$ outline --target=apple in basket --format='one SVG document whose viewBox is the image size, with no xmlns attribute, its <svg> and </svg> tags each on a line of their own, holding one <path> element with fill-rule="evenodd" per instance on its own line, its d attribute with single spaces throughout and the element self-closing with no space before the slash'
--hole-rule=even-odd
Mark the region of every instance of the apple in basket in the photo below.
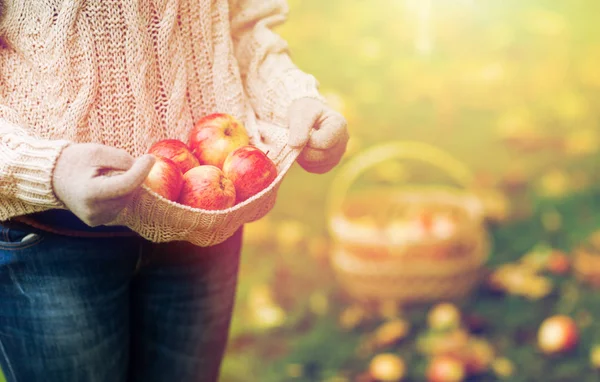
<svg viewBox="0 0 600 382">
<path fill-rule="evenodd" d="M 184 174 L 192 168 L 200 165 L 198 160 L 187 145 L 182 141 L 175 139 L 164 139 L 153 144 L 150 148 L 148 152 L 157 156 L 164 157 L 169 159 L 176 163 Z"/>
<path fill-rule="evenodd" d="M 163 197 L 172 201 L 176 201 L 179 197 L 183 184 L 183 174 L 177 164 L 168 158 L 157 156 L 155 154 L 155 162 L 144 182 L 146 186 Z"/>
<path fill-rule="evenodd" d="M 197 121 L 190 132 L 188 144 L 194 154 L 202 165 L 212 165 L 221 169 L 226 158 L 229 154 L 238 148 L 244 146 L 249 145 L 249 136 L 243 124 L 231 115 L 223 113 L 215 113 L 206 116 Z"/>
<path fill-rule="evenodd" d="M 274 163 L 265 153 L 255 146 L 247 145 L 236 149 L 227 156 L 223 164 L 223 171 L 226 177 L 232 181 L 236 190 L 236 203 L 242 202 L 263 190 L 271 184 L 277 176 L 277 169 Z"/>
<path fill-rule="evenodd" d="M 191 169 L 183 175 L 183 185 L 178 202 L 191 207 L 208 210 L 220 210 L 229 208 L 235 204 L 236 196 L 236 191 L 233 182 L 225 177 L 222 170 L 215 166 L 209 165 L 201 165 Z"/>
</svg>

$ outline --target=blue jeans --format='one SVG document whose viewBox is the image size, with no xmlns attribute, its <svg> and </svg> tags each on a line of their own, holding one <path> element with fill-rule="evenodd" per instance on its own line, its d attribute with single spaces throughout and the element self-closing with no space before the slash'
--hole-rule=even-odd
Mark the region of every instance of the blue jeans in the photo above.
<svg viewBox="0 0 600 382">
<path fill-rule="evenodd" d="M 242 237 L 241 230 L 223 244 L 207 248 L 195 247 L 186 243 L 153 244 L 137 237 L 103 238 L 76 238 L 31 231 L 0 226 L 0 366 L 9 382 L 117 382 L 121 381 L 158 382 L 217 381 L 227 341 L 235 294 Z"/>
</svg>

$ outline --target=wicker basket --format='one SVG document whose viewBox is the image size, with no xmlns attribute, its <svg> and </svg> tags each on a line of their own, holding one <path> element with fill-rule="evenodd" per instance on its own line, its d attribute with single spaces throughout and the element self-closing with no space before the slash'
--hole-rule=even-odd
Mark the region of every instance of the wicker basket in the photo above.
<svg viewBox="0 0 600 382">
<path fill-rule="evenodd" d="M 464 166 L 444 153 L 430 146 L 415 142 L 394 142 L 373 147 L 356 156 L 341 169 L 333 183 L 328 202 L 328 227 L 334 243 L 331 259 L 332 268 L 341 285 L 349 295 L 359 300 L 394 301 L 399 303 L 426 302 L 455 299 L 467 296 L 479 283 L 483 275 L 482 267 L 487 259 L 489 251 L 489 240 L 483 221 L 483 208 L 479 199 L 467 189 L 472 182 L 472 176 Z M 424 162 L 444 170 L 461 187 L 422 185 L 395 185 L 391 187 L 373 187 L 350 193 L 351 186 L 368 170 L 381 163 L 393 159 L 410 159 Z M 441 213 L 453 222 L 451 230 L 440 230 L 438 236 L 427 235 L 413 228 L 422 226 L 401 224 L 414 213 L 416 217 L 425 212 L 429 214 Z"/>
<path fill-rule="evenodd" d="M 288 133 L 287 129 L 260 121 L 256 121 L 248 128 L 251 132 L 251 143 L 261 149 L 276 165 L 278 172 L 278 176 L 267 188 L 250 198 L 230 208 L 224 210 L 212 211 L 189 207 L 168 200 L 144 186 L 136 193 L 128 205 L 111 225 L 119 225 L 128 227 L 150 241 L 157 242 L 186 241 L 198 246 L 211 246 L 221 243 L 234 234 L 242 225 L 262 218 L 273 208 L 281 182 L 301 151 L 301 148 L 293 148 L 287 145 Z"/>
</svg>

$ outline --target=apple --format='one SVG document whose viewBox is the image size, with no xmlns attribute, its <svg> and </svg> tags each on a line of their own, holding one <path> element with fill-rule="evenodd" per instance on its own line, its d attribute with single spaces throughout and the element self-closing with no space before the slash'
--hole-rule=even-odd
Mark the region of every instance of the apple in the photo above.
<svg viewBox="0 0 600 382">
<path fill-rule="evenodd" d="M 466 370 L 464 364 L 454 357 L 442 355 L 434 357 L 430 362 L 426 373 L 428 382 L 462 382 L 466 377 Z"/>
<path fill-rule="evenodd" d="M 198 160 L 184 142 L 176 139 L 164 139 L 153 144 L 150 148 L 148 152 L 152 154 L 170 159 L 180 167 L 182 173 L 184 174 L 192 168 L 200 165 Z"/>
<path fill-rule="evenodd" d="M 554 274 L 559 275 L 564 275 L 568 273 L 570 269 L 570 262 L 568 256 L 564 253 L 560 251 L 556 250 L 551 253 L 551 254 L 548 260 L 546 267 L 548 271 Z"/>
<path fill-rule="evenodd" d="M 222 169 L 223 164 L 227 156 L 236 149 L 249 144 L 249 136 L 243 124 L 238 120 L 230 115 L 222 113 L 215 113 L 206 116 L 197 121 L 190 133 L 189 138 L 189 146 L 194 154 L 202 165 L 212 165 Z"/>
<path fill-rule="evenodd" d="M 235 204 L 236 192 L 233 184 L 230 180 L 226 178 L 221 170 L 215 166 L 207 165 L 201 165 L 191 169 L 183 175 L 183 185 L 178 202 L 182 204 L 196 208 L 208 210 L 219 210 L 231 207 Z"/>
<path fill-rule="evenodd" d="M 493 370 L 494 374 L 502 379 L 507 379 L 513 375 L 515 370 L 514 365 L 512 361 L 506 358 L 502 357 L 497 357 L 499 358 L 494 359 L 491 365 L 491 369 Z"/>
<path fill-rule="evenodd" d="M 495 357 L 495 349 L 486 341 L 479 338 L 472 338 L 467 348 L 458 358 L 464 363 L 466 372 L 469 375 L 479 375 L 488 371 Z"/>
<path fill-rule="evenodd" d="M 430 328 L 434 330 L 438 330 L 442 331 L 455 329 L 459 327 L 461 323 L 461 314 L 459 309 L 454 304 L 448 303 L 441 303 L 436 305 L 428 312 L 427 321 Z"/>
<path fill-rule="evenodd" d="M 178 165 L 170 159 L 158 156 L 155 155 L 155 162 L 147 177 L 144 182 L 146 186 L 163 197 L 172 201 L 176 201 L 180 194 L 183 184 L 183 175 Z"/>
<path fill-rule="evenodd" d="M 255 146 L 248 145 L 239 148 L 230 153 L 226 158 L 223 164 L 223 171 L 226 177 L 232 181 L 236 189 L 237 198 L 236 202 L 241 202 L 249 198 L 263 190 L 273 182 L 277 176 L 277 169 L 275 165 L 268 156 Z"/>
<path fill-rule="evenodd" d="M 375 356 L 371 361 L 369 367 L 369 374 L 374 380 L 384 382 L 395 382 L 400 381 L 406 376 L 406 366 L 404 361 L 399 357 L 393 354 L 388 353 L 384 353 Z"/>
<path fill-rule="evenodd" d="M 541 351 L 547 354 L 550 354 L 566 352 L 573 349 L 578 344 L 579 335 L 577 326 L 572 318 L 562 315 L 555 315 L 544 320 L 538 330 L 538 345 Z"/>
<path fill-rule="evenodd" d="M 590 357 L 589 355 L 590 362 L 592 367 L 597 370 L 600 369 L 600 345 L 593 345 L 591 349 L 590 350 Z"/>
<path fill-rule="evenodd" d="M 376 346 L 381 347 L 385 347 L 393 345 L 397 343 L 408 335 L 410 330 L 410 325 L 407 321 L 395 318 L 397 319 L 392 319 L 381 325 L 376 331 L 373 339 Z"/>
</svg>

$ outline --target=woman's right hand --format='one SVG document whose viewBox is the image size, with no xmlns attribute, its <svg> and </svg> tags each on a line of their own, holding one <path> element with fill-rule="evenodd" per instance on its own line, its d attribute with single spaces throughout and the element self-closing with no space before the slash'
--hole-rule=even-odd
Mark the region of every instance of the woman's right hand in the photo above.
<svg viewBox="0 0 600 382">
<path fill-rule="evenodd" d="M 66 207 L 85 223 L 92 227 L 106 224 L 112 222 L 127 204 L 133 192 L 140 187 L 148 175 L 155 161 L 154 157 L 148 153 L 136 159 L 124 150 L 104 145 L 93 143 L 78 143 L 67 146 L 58 158 L 53 175 L 53 188 L 58 199 L 64 203 Z"/>
</svg>

